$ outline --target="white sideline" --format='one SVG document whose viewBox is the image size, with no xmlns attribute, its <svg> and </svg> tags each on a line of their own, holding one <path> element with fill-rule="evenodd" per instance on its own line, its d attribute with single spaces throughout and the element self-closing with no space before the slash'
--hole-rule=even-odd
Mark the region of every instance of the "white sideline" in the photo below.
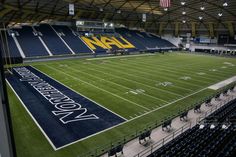
<svg viewBox="0 0 236 157">
<path fill-rule="evenodd" d="M 100 60 L 107 59 L 120 58 L 127 58 L 131 57 L 144 56 L 152 56 L 157 54 L 137 54 L 139 55 L 135 55 L 121 56 L 115 56 L 109 57 L 111 56 L 106 57 L 94 58 L 85 59 L 88 60 Z"/>
<path fill-rule="evenodd" d="M 220 82 L 209 87 L 208 88 L 213 90 L 217 90 L 221 88 L 230 84 L 231 83 L 236 81 L 236 76 L 234 76 L 230 78 Z"/>
<path fill-rule="evenodd" d="M 14 89 L 8 81 L 6 78 L 6 81 L 9 86 L 16 96 L 21 103 L 22 105 L 28 113 L 35 123 L 46 138 L 54 150 L 58 150 L 57 149 L 54 145 L 50 139 L 41 127 L 37 121 L 33 116 L 24 103 L 18 95 Z"/>
</svg>

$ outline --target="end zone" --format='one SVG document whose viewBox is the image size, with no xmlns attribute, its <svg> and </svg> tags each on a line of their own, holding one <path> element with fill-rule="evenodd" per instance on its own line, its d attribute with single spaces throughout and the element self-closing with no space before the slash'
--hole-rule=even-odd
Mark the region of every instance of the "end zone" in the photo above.
<svg viewBox="0 0 236 157">
<path fill-rule="evenodd" d="M 22 104 L 48 140 L 54 149 L 57 150 L 66 146 L 94 135 L 118 125 L 122 123 L 127 120 L 116 114 L 115 114 L 96 103 L 74 91 L 61 84 L 55 80 L 47 76 L 36 69 L 32 67 L 28 66 L 20 67 L 13 68 L 13 75 L 8 75 L 7 80 L 9 84 L 15 93 L 22 103 Z"/>
</svg>

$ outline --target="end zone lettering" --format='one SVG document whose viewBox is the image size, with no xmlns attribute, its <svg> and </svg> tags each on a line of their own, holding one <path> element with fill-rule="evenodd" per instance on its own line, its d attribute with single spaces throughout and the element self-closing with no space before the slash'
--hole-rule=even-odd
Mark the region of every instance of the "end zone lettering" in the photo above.
<svg viewBox="0 0 236 157">
<path fill-rule="evenodd" d="M 54 105 L 55 109 L 54 111 L 50 111 L 56 116 L 61 118 L 58 119 L 64 124 L 65 124 L 77 121 L 88 120 L 95 120 L 100 118 L 94 114 L 87 114 L 88 110 L 86 108 L 82 108 L 82 106 L 78 103 L 77 103 L 73 100 L 45 81 L 37 76 L 25 67 L 20 67 L 18 68 L 14 68 L 14 69 L 22 78 L 19 80 L 22 82 L 26 82 L 29 84 L 48 101 L 53 105 Z"/>
</svg>

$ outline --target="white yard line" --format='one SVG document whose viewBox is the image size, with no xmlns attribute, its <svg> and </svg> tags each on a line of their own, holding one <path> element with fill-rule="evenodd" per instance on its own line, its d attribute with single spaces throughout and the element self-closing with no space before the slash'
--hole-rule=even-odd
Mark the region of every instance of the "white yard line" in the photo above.
<svg viewBox="0 0 236 157">
<path fill-rule="evenodd" d="M 118 71 L 120 73 L 124 73 L 125 75 L 129 75 L 133 77 L 137 77 L 147 80 L 151 81 L 156 83 L 157 81 L 154 81 L 154 80 L 139 76 L 128 73 L 120 72 L 121 71 L 116 69 L 116 71 Z M 176 88 L 177 88 L 189 91 L 193 91 L 193 90 L 182 87 L 175 85 L 173 86 Z M 100 67 L 98 68 L 106 69 L 108 68 Z M 76 65 L 78 64 L 75 63 L 71 63 Z M 136 81 L 134 82 L 141 83 L 137 81 Z M 91 69 L 91 68 L 86 67 L 86 68 Z M 150 87 L 153 87 L 149 85 L 147 85 Z M 113 75 L 111 74 L 109 73 L 109 75 Z M 94 67 L 94 64 L 90 64 L 93 65 Z M 161 83 L 160 82 L 160 81 L 157 82 Z M 119 77 L 122 78 L 124 77 Z M 99 71 L 98 69 L 97 71 Z M 114 74 L 113 76 L 115 76 Z M 132 81 L 134 81 L 133 79 Z"/>
<path fill-rule="evenodd" d="M 127 120 L 127 119 L 114 112 L 100 104 L 89 98 L 80 93 L 69 87 L 59 81 L 55 79 L 43 72 L 39 70 L 32 66 L 30 66 L 40 72 L 48 77 L 52 79 L 58 83 L 61 84 L 72 91 L 80 95 L 94 103 L 103 108 L 116 115 L 125 120 Z"/>
<path fill-rule="evenodd" d="M 128 102 L 135 105 L 140 107 L 146 110 L 150 110 L 150 109 L 139 104 L 124 98 L 116 94 L 110 92 L 94 85 L 92 84 L 77 78 L 77 77 L 72 76 L 66 73 L 55 68 L 45 64 L 45 66 L 47 66 L 49 68 L 59 72 L 60 73 L 62 73 L 74 79 L 89 85 L 94 87 L 104 92 L 108 93 L 112 95 Z"/>
<path fill-rule="evenodd" d="M 150 75 L 155 77 L 159 77 L 163 79 L 163 78 L 167 80 L 169 80 L 171 78 L 169 77 L 161 75 L 163 76 L 159 76 L 153 75 L 151 74 L 143 71 L 146 71 L 146 69 L 142 70 L 142 71 L 134 69 L 133 67 L 132 69 L 129 70 L 133 70 L 131 71 L 135 73 L 135 71 L 139 73 L 141 73 L 145 75 Z M 200 88 L 198 87 L 202 88 L 204 86 L 200 86 L 195 84 L 189 83 L 185 81 L 180 80 L 176 80 L 174 81 L 178 82 L 182 84 L 186 84 L 190 86 L 194 86 Z M 118 67 L 116 65 L 109 65 L 111 66 L 115 67 L 113 66 Z M 120 70 L 118 70 L 114 68 L 114 70 L 118 71 L 122 71 Z M 138 77 L 146 78 L 146 79 L 148 78 L 140 76 Z M 123 71 L 119 73 L 125 73 Z M 172 80 L 174 79 L 172 79 L 171 77 Z"/>
<path fill-rule="evenodd" d="M 149 70 L 151 66 L 152 65 L 148 66 L 144 64 L 146 63 L 141 63 L 145 65 L 142 65 L 148 68 L 136 67 L 138 66 L 134 66 L 136 65 L 138 65 L 140 64 L 132 63 L 131 62 L 132 66 L 133 64 L 135 69 L 142 69 L 142 71 L 145 71 L 154 72 L 154 70 Z M 192 78 L 193 81 L 199 82 L 203 82 L 208 84 L 212 82 L 213 81 L 208 82 L 210 81 L 202 81 L 204 80 L 199 81 L 199 79 L 194 79 Z M 175 75 L 175 76 L 178 74 L 172 74 L 173 71 L 169 70 L 167 70 L 164 68 L 160 69 L 166 71 L 168 71 L 172 73 L 167 73 L 167 74 L 172 76 Z"/>
<path fill-rule="evenodd" d="M 129 90 L 135 90 L 131 88 L 125 86 L 111 81 L 98 77 L 94 75 L 92 75 L 88 73 L 75 69 L 71 67 L 65 67 L 72 70 L 74 70 L 72 71 L 83 73 L 92 77 L 96 78 L 100 80 L 102 80 L 106 82 L 108 82 L 112 84 L 116 85 L 122 88 L 125 88 Z M 161 101 L 166 103 L 170 103 L 169 102 L 160 98 L 158 98 L 154 96 L 144 93 L 141 93 L 141 95 L 144 95 L 151 98 Z"/>
<path fill-rule="evenodd" d="M 108 73 L 103 72 L 98 70 L 86 67 L 86 68 L 97 72 L 104 73 L 104 74 L 112 76 L 118 78 L 129 81 L 130 82 L 134 83 L 134 82 L 138 84 L 140 84 L 147 87 L 158 90 L 164 92 L 169 93 L 167 94 L 171 94 L 177 96 L 182 96 L 184 95 L 180 95 L 176 93 L 175 93 L 165 90 L 155 87 L 149 85 L 139 82 L 132 80 L 127 79 L 123 77 L 121 77 Z M 76 65 L 78 64 L 72 63 L 70 63 Z M 166 102 L 165 99 L 164 101 Z M 84 73 L 86 73 L 85 71 Z M 111 82 L 110 80 L 109 82 Z M 127 86 L 126 88 L 128 88 Z"/>
</svg>

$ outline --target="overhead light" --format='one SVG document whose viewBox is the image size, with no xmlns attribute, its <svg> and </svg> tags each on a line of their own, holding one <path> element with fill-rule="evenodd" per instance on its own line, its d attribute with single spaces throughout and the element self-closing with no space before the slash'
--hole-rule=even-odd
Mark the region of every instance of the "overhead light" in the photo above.
<svg viewBox="0 0 236 157">
<path fill-rule="evenodd" d="M 185 5 L 187 3 L 185 1 L 181 1 L 181 5 Z"/>
<path fill-rule="evenodd" d="M 199 16 L 199 20 L 202 20 L 204 18 L 201 16 Z"/>
<path fill-rule="evenodd" d="M 222 129 L 228 129 L 229 126 L 225 124 L 223 124 L 222 127 Z"/>
<path fill-rule="evenodd" d="M 164 8 L 164 11 L 168 11 L 168 8 Z"/>
<path fill-rule="evenodd" d="M 220 18 L 223 14 L 222 13 L 218 13 L 218 15 Z"/>
<path fill-rule="evenodd" d="M 204 8 L 206 7 L 202 6 L 200 8 L 202 11 L 206 9 Z"/>
<path fill-rule="evenodd" d="M 202 123 L 199 127 L 199 129 L 203 129 L 205 127 Z"/>
<path fill-rule="evenodd" d="M 182 14 L 185 15 L 186 13 L 186 11 L 183 11 Z"/>
<path fill-rule="evenodd" d="M 215 127 L 214 123 L 213 125 L 212 123 L 210 126 L 210 129 L 214 129 Z"/>
<path fill-rule="evenodd" d="M 103 9 L 103 8 L 99 8 L 99 9 L 102 13 Z"/>
<path fill-rule="evenodd" d="M 113 27 L 115 25 L 112 23 L 110 23 L 110 27 Z"/>
<path fill-rule="evenodd" d="M 121 12 L 121 10 L 117 10 L 117 13 L 120 14 Z"/>
<path fill-rule="evenodd" d="M 227 7 L 228 5 L 227 1 L 226 3 L 225 1 L 223 4 L 224 7 Z"/>
<path fill-rule="evenodd" d="M 181 21 L 184 23 L 186 23 L 186 20 Z"/>
</svg>

